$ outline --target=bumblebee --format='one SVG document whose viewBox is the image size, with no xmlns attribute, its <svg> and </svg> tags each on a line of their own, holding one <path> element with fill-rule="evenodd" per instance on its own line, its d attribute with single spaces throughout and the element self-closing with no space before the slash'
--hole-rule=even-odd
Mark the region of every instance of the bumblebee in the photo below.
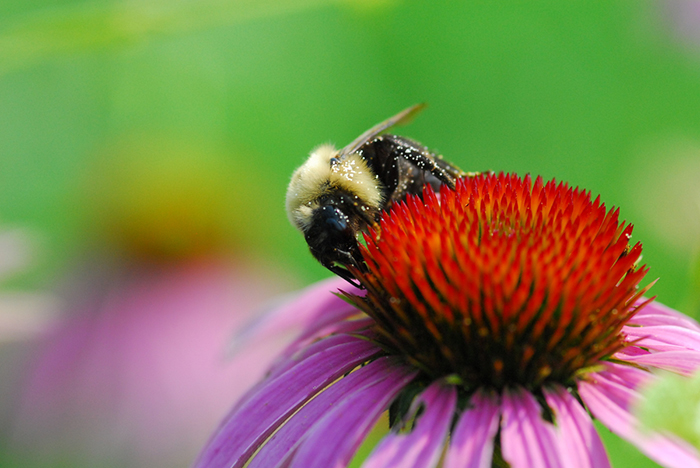
<svg viewBox="0 0 700 468">
<path fill-rule="evenodd" d="M 322 145 L 312 151 L 307 161 L 293 173 L 286 197 L 286 207 L 289 220 L 303 234 L 313 256 L 326 268 L 355 285 L 356 280 L 346 267 L 350 264 L 361 270 L 364 264 L 359 248 L 358 235 L 378 223 L 383 211 L 389 210 L 394 203 L 404 200 L 408 194 L 420 195 L 427 184 L 437 191 L 443 184 L 454 189 L 456 179 L 467 174 L 418 142 L 400 136 L 383 133 L 395 126 L 407 123 L 426 106 L 418 103 L 368 130 L 343 149 L 338 150 L 331 145 Z"/>
</svg>

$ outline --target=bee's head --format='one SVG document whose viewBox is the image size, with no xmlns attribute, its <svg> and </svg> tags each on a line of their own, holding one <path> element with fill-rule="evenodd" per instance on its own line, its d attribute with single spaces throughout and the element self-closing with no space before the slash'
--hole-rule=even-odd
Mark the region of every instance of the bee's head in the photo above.
<svg viewBox="0 0 700 468">
<path fill-rule="evenodd" d="M 346 269 L 347 264 L 359 267 L 363 261 L 356 236 L 360 230 L 357 217 L 354 213 L 352 208 L 341 203 L 333 197 L 322 202 L 313 210 L 312 219 L 304 231 L 305 238 L 311 252 L 318 261 L 325 267 L 354 284 L 354 278 Z"/>
<path fill-rule="evenodd" d="M 312 253 L 326 267 L 335 262 L 346 263 L 351 259 L 345 253 L 353 253 L 357 246 L 356 231 L 353 226 L 355 224 L 340 206 L 329 200 L 315 208 L 312 213 L 311 221 L 306 227 L 304 235 Z"/>
</svg>

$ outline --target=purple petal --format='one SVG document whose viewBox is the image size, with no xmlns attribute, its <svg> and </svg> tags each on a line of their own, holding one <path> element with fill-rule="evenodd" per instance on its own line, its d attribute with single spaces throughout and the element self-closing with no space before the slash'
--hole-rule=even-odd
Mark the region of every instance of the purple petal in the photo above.
<svg viewBox="0 0 700 468">
<path fill-rule="evenodd" d="M 653 314 L 649 313 L 645 314 L 641 312 L 631 318 L 627 323 L 628 325 L 639 326 L 673 325 L 700 331 L 700 328 L 694 320 L 689 317 L 684 316 L 680 317 L 671 315 L 659 314 Z"/>
<path fill-rule="evenodd" d="M 615 354 L 615 358 L 625 359 L 628 356 L 632 356 L 645 355 L 650 353 L 650 351 L 633 345 L 630 345 L 623 348 Z"/>
<path fill-rule="evenodd" d="M 578 387 L 579 394 L 591 413 L 613 432 L 631 442 L 643 453 L 653 460 L 665 466 L 676 468 L 700 468 L 700 455 L 697 450 L 686 443 L 672 436 L 662 435 L 656 432 L 642 432 L 637 429 L 639 423 L 630 411 L 631 406 L 642 397 L 634 388 L 626 387 L 623 379 L 615 381 L 601 374 L 589 374 L 590 380 L 579 382 Z"/>
<path fill-rule="evenodd" d="M 604 364 L 606 370 L 598 372 L 597 375 L 602 375 L 611 381 L 620 383 L 626 388 L 637 388 L 650 382 L 653 378 L 653 374 L 633 366 L 617 363 L 608 362 Z"/>
<path fill-rule="evenodd" d="M 633 341 L 636 346 L 647 348 L 656 351 L 666 351 L 690 349 L 691 350 L 700 351 L 700 331 L 679 326 L 673 325 L 655 325 L 653 326 L 633 327 L 627 326 L 623 327 L 623 333 L 627 335 L 629 339 L 628 341 Z"/>
<path fill-rule="evenodd" d="M 700 352 L 691 350 L 685 350 L 681 351 L 670 351 L 651 353 L 642 353 L 634 355 L 623 353 L 616 353 L 614 357 L 624 361 L 641 365 L 653 367 L 680 373 L 685 375 L 689 375 L 695 372 L 700 366 Z"/>
<path fill-rule="evenodd" d="M 554 413 L 560 451 L 566 458 L 564 466 L 572 468 L 602 468 L 611 466 L 603 445 L 590 417 L 580 404 L 567 390 L 560 386 L 543 390 L 548 405 Z"/>
<path fill-rule="evenodd" d="M 441 382 L 435 382 L 422 393 L 414 402 L 412 409 L 414 413 L 423 405 L 424 410 L 417 420 L 412 431 L 407 434 L 399 434 L 393 433 L 385 437 L 362 466 L 362 468 L 430 468 L 436 466 L 441 456 L 443 447 L 455 410 L 457 395 L 454 386 L 448 386 Z"/>
<path fill-rule="evenodd" d="M 252 397 L 258 394 L 259 389 L 267 385 L 273 379 L 286 372 L 311 356 L 344 343 L 355 343 L 358 337 L 342 334 L 340 335 L 334 335 L 318 341 L 301 350 L 296 354 L 288 358 L 277 363 L 273 369 L 269 370 L 267 376 L 242 396 L 236 403 L 229 413 L 229 415 L 233 415 L 236 411 Z"/>
<path fill-rule="evenodd" d="M 463 412 L 453 432 L 444 463 L 444 468 L 490 468 L 492 463 L 494 443 L 494 439 L 498 430 L 500 417 L 499 398 L 495 394 L 484 391 L 479 391 L 472 396 L 467 410 Z"/>
<path fill-rule="evenodd" d="M 374 322 L 373 318 L 365 317 L 354 320 L 342 320 L 338 316 L 336 321 L 328 324 L 322 328 L 309 328 L 306 332 L 302 334 L 280 353 L 279 359 L 271 366 L 270 371 L 275 372 L 280 365 L 284 365 L 284 362 L 298 352 L 307 348 L 319 339 L 336 334 L 359 334 L 363 330 L 369 328 Z M 357 314 L 357 310 L 353 310 L 352 315 Z"/>
<path fill-rule="evenodd" d="M 402 368 L 392 369 L 391 364 L 388 357 L 382 357 L 365 366 L 358 369 L 329 387 L 303 407 L 284 424 L 260 449 L 247 468 L 268 468 L 278 466 L 293 454 L 297 444 L 316 423 L 331 409 L 341 403 L 343 399 L 350 398 L 357 392 L 363 391 L 366 387 L 374 385 L 386 379 L 394 379 L 401 376 L 403 372 Z"/>
<path fill-rule="evenodd" d="M 543 420 L 541 416 L 542 410 L 533 395 L 522 389 L 507 389 L 503 391 L 502 402 L 501 442 L 503 459 L 513 468 L 520 468 L 559 467 L 564 466 L 564 460 L 560 455 L 556 436 L 553 425 Z"/>
<path fill-rule="evenodd" d="M 256 449 L 295 411 L 329 384 L 379 351 L 376 344 L 355 337 L 352 341 L 342 343 L 307 356 L 285 372 L 255 388 L 224 422 L 207 446 L 197 462 L 196 466 L 211 468 L 220 466 L 233 467 L 243 466 Z M 328 340 L 339 339 L 343 337 L 332 337 Z"/>
<path fill-rule="evenodd" d="M 314 426 L 298 449 L 289 467 L 299 468 L 318 467 L 345 467 L 362 441 L 377 420 L 396 396 L 415 376 L 418 371 L 406 366 L 401 366 L 394 361 L 387 361 L 394 363 L 387 366 L 391 371 L 391 377 L 354 393 L 339 403 L 331 410 Z"/>
<path fill-rule="evenodd" d="M 353 288 L 347 282 L 339 278 L 334 278 L 312 285 L 281 306 L 268 313 L 262 314 L 260 319 L 253 322 L 235 336 L 232 346 L 232 353 L 254 341 L 268 339 L 272 337 L 279 339 L 286 336 L 294 337 L 297 333 L 303 332 L 308 336 L 332 323 L 338 322 L 358 313 L 357 309 L 335 295 L 332 291 L 337 291 L 341 286 L 345 288 Z M 354 294 L 360 290 L 353 289 Z"/>
<path fill-rule="evenodd" d="M 700 331 L 700 324 L 693 319 L 658 302 L 651 302 L 644 307 L 632 317 L 628 323 L 632 325 L 640 325 L 644 326 L 659 325 L 676 325 Z"/>
</svg>

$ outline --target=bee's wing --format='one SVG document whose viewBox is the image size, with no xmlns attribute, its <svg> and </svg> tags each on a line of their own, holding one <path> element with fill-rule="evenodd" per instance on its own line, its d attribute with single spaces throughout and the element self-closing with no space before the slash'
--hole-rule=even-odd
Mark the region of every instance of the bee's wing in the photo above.
<svg viewBox="0 0 700 468">
<path fill-rule="evenodd" d="M 341 160 L 347 156 L 354 153 L 368 141 L 391 128 L 397 125 L 403 125 L 407 124 L 420 112 L 426 107 L 426 103 L 422 103 L 411 106 L 383 122 L 376 125 L 365 132 L 340 151 L 339 156 Z"/>
</svg>

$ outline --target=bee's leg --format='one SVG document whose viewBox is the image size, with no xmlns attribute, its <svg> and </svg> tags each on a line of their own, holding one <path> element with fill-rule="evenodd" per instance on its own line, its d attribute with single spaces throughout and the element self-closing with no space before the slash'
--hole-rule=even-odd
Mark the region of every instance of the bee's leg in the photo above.
<svg viewBox="0 0 700 468">
<path fill-rule="evenodd" d="M 330 265 L 326 267 L 332 272 L 345 280 L 354 286 L 359 289 L 365 289 L 359 282 L 346 268 L 336 265 Z"/>
<path fill-rule="evenodd" d="M 356 247 L 355 249 L 345 250 L 335 249 L 337 260 L 325 266 L 331 271 L 360 289 L 365 289 L 347 268 L 348 264 L 361 271 L 366 271 L 366 267 L 359 251 Z"/>
<path fill-rule="evenodd" d="M 407 147 L 402 149 L 401 153 L 401 157 L 419 169 L 430 173 L 438 179 L 442 183 L 450 188 L 454 188 L 456 180 L 455 176 L 440 165 L 432 154 L 415 147 Z"/>
</svg>

